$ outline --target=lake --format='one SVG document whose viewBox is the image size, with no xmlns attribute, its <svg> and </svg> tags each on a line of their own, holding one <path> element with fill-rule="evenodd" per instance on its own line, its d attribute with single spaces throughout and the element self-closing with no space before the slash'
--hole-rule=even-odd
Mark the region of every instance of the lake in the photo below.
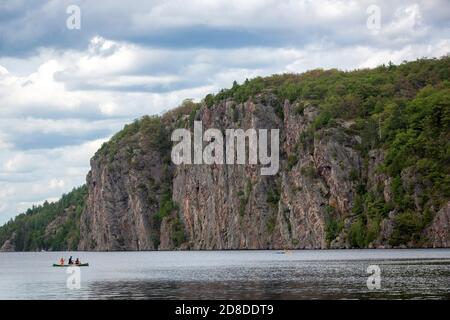
<svg viewBox="0 0 450 320">
<path fill-rule="evenodd" d="M 450 249 L 374 249 L 368 250 L 301 250 L 289 251 L 284 254 L 280 251 L 226 251 L 126 252 L 76 252 L 0 253 L 0 299 L 369 299 L 450 299 Z M 80 268 L 80 289 L 69 289 L 66 283 L 70 275 L 66 273 L 68 269 L 51 267 L 63 257 L 67 260 L 70 254 L 84 262 L 89 262 L 90 267 Z M 381 274 L 380 289 L 368 290 L 367 280 L 370 275 L 366 269 L 371 265 L 379 266 Z"/>
</svg>

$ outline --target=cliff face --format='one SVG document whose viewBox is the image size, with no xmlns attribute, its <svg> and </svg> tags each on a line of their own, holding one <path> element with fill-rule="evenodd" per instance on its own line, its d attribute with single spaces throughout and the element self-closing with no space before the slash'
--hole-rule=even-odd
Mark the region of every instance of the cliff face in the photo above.
<svg viewBox="0 0 450 320">
<path fill-rule="evenodd" d="M 180 215 L 185 228 L 189 246 L 194 249 L 232 249 L 245 248 L 258 249 L 275 247 L 274 243 L 278 237 L 272 229 L 278 212 L 277 204 L 272 204 L 267 201 L 267 195 L 277 189 L 280 182 L 280 176 L 261 176 L 259 167 L 255 165 L 225 165 L 182 165 L 176 167 L 173 183 L 173 198 L 180 206 Z M 251 102 L 243 104 L 236 104 L 230 101 L 221 103 L 210 109 L 204 107 L 198 112 L 197 119 L 202 121 L 205 130 L 209 128 L 216 128 L 220 130 L 240 128 L 244 130 L 251 128 L 257 129 L 278 128 L 282 126 L 281 120 L 275 115 L 272 103 L 280 103 L 275 100 L 264 104 Z"/>
<path fill-rule="evenodd" d="M 360 169 L 361 161 L 357 153 L 351 147 L 358 143 L 355 138 L 346 135 L 341 127 L 322 131 L 319 138 L 310 137 L 303 141 L 317 113 L 314 107 L 306 106 L 302 114 L 297 113 L 298 104 L 281 101 L 275 96 L 260 96 L 253 102 L 237 104 L 231 101 L 219 104 L 210 109 L 206 108 L 199 111 L 198 116 L 205 128 L 217 128 L 223 131 L 228 128 L 257 129 L 280 128 L 281 169 L 276 176 L 261 176 L 259 166 L 241 165 L 184 165 L 176 168 L 173 184 L 173 198 L 180 206 L 180 214 L 185 227 L 190 247 L 196 249 L 229 249 L 302 248 L 327 248 L 325 225 L 325 219 L 327 212 L 332 205 L 336 210 L 334 218 L 349 217 L 354 195 L 354 187 L 347 176 L 352 169 Z M 281 108 L 282 118 L 277 112 Z"/>
<path fill-rule="evenodd" d="M 81 217 L 79 250 L 150 250 L 157 249 L 159 244 L 159 235 L 157 223 L 153 216 L 160 207 L 162 190 L 167 173 L 167 155 L 159 151 L 160 147 L 148 142 L 148 134 L 158 134 L 155 132 L 135 132 L 131 139 L 118 140 L 114 150 L 107 150 L 104 154 L 99 154 L 91 160 L 91 170 L 87 177 L 88 196 L 86 202 L 86 208 Z"/>
<path fill-rule="evenodd" d="M 89 195 L 87 201 L 87 209 L 81 217 L 81 238 L 79 246 L 80 250 L 137 250 L 141 249 L 146 250 L 154 249 L 155 245 L 151 238 L 153 228 L 150 214 L 157 209 L 154 202 L 149 201 L 146 188 L 147 184 L 152 179 L 158 183 L 161 165 L 158 157 L 150 151 L 149 154 L 135 156 L 132 160 L 137 162 L 136 168 L 131 166 L 124 152 L 120 152 L 111 164 L 107 165 L 97 160 L 92 160 L 92 169 L 87 178 L 87 185 L 89 189 Z"/>
<path fill-rule="evenodd" d="M 358 149 L 362 139 L 352 131 L 354 121 L 338 121 L 331 127 L 310 131 L 319 113 L 317 107 L 302 101 L 292 103 L 280 100 L 275 94 L 261 94 L 251 101 L 240 104 L 228 99 L 209 108 L 204 106 L 195 111 L 195 119 L 203 122 L 203 129 L 214 128 L 224 131 L 231 128 L 280 129 L 280 170 L 276 176 L 262 176 L 259 165 L 174 165 L 166 161 L 170 153 L 170 148 L 163 153 L 145 145 L 140 131 L 133 136 L 133 152 L 125 147 L 131 142 L 124 143 L 110 161 L 101 156 L 94 157 L 87 181 L 89 190 L 86 210 L 81 218 L 81 240 L 79 249 L 84 250 L 219 249 L 318 248 L 346 248 L 362 246 L 352 230 L 359 218 L 354 208 L 362 181 L 367 192 L 377 194 L 383 204 L 389 203 L 392 197 L 390 177 L 378 170 L 384 159 L 384 152 L 379 149 L 370 150 L 365 160 Z M 366 247 L 391 247 L 398 212 L 390 208 L 385 215 L 366 223 L 377 231 L 368 238 Z M 425 242 L 405 242 L 404 246 L 449 246 L 448 205 L 439 212 L 424 233 Z M 162 217 L 160 213 L 163 202 L 159 186 L 169 182 L 171 199 L 175 205 Z M 179 122 L 166 122 L 166 139 Z M 183 115 L 184 126 L 189 127 L 187 117 Z"/>
<path fill-rule="evenodd" d="M 14 232 L 11 236 L 11 238 L 6 240 L 3 244 L 0 249 L 0 252 L 14 252 L 16 249 L 14 243 L 15 237 L 16 239 L 16 235 Z"/>
<path fill-rule="evenodd" d="M 426 228 L 425 233 L 429 240 L 429 245 L 433 247 L 450 247 L 450 202 L 448 202 L 436 215 L 433 220 L 430 226 Z"/>
<path fill-rule="evenodd" d="M 375 69 L 350 72 L 314 70 L 300 75 L 276 75 L 265 78 L 256 78 L 213 95 L 207 95 L 199 104 L 188 100 L 181 106 L 159 117 L 145 117 L 128 125 L 100 149 L 92 159 L 86 185 L 64 196 L 60 201 L 31 209 L 0 229 L 0 250 L 61 250 L 77 248 L 81 250 L 120 250 L 329 248 L 450 247 L 450 87 L 450 57 L 440 59 L 420 60 L 396 66 L 381 66 Z M 178 128 L 193 130 L 194 121 L 202 121 L 203 132 L 212 127 L 225 133 L 227 129 L 279 129 L 280 166 L 276 175 L 261 175 L 261 165 L 246 164 L 176 165 L 171 161 L 171 133 Z"/>
</svg>

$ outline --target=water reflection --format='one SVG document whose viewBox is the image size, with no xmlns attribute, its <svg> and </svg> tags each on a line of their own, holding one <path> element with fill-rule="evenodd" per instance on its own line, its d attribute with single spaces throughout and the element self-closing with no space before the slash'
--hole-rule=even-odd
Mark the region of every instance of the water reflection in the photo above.
<svg viewBox="0 0 450 320">
<path fill-rule="evenodd" d="M 231 267 L 195 270 L 184 269 L 172 270 L 163 276 L 164 280 L 105 281 L 101 282 L 93 282 L 89 287 L 90 298 L 107 299 L 122 299 L 126 298 L 139 299 L 296 299 L 430 299 L 450 299 L 450 262 L 435 262 L 431 261 L 415 263 L 409 262 L 396 264 L 391 262 L 379 261 L 371 261 L 370 264 L 379 264 L 383 271 L 382 286 L 380 290 L 372 291 L 367 288 L 366 283 L 367 277 L 366 270 L 368 261 L 351 262 L 327 262 L 304 262 L 286 266 L 258 267 L 247 268 L 239 267 Z"/>
<path fill-rule="evenodd" d="M 0 254 L 0 299 L 274 299 L 450 299 L 450 250 L 365 250 L 313 251 L 296 251 L 289 255 L 276 254 L 272 251 L 176 252 L 162 252 L 78 253 L 84 260 L 90 262 L 91 267 L 82 269 L 82 284 L 80 290 L 69 290 L 66 286 L 67 274 L 63 268 L 51 268 L 51 262 L 69 253 L 28 253 Z M 367 267 L 374 264 L 381 268 L 381 289 L 372 291 L 367 288 Z"/>
</svg>

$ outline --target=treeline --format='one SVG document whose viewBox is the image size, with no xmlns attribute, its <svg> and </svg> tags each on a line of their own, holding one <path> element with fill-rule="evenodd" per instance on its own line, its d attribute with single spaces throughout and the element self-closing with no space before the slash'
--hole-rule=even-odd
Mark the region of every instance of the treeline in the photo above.
<svg viewBox="0 0 450 320">
<path fill-rule="evenodd" d="M 32 207 L 24 213 L 19 215 L 0 228 L 0 246 L 7 240 L 11 241 L 16 251 L 57 250 L 73 250 L 77 248 L 80 236 L 79 229 L 80 216 L 85 206 L 85 202 L 87 195 L 87 186 L 82 186 L 61 197 L 59 201 L 51 203 L 47 202 L 41 205 Z"/>
</svg>

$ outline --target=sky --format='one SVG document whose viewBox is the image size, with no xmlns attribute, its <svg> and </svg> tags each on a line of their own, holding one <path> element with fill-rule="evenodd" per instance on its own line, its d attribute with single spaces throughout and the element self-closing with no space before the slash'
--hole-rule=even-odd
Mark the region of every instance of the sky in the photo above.
<svg viewBox="0 0 450 320">
<path fill-rule="evenodd" d="M 147 114 L 160 114 L 178 105 L 186 98 L 200 100 L 206 95 L 231 86 L 234 80 L 241 82 L 248 78 L 288 72 L 300 73 L 315 68 L 336 68 L 344 70 L 372 67 L 391 61 L 397 63 L 423 57 L 440 57 L 450 52 L 450 0 L 405 1 L 257 0 L 206 0 L 110 1 L 0 0 L 0 225 L 33 205 L 56 200 L 63 194 L 84 183 L 90 159 L 98 148 L 125 124 Z"/>
</svg>

